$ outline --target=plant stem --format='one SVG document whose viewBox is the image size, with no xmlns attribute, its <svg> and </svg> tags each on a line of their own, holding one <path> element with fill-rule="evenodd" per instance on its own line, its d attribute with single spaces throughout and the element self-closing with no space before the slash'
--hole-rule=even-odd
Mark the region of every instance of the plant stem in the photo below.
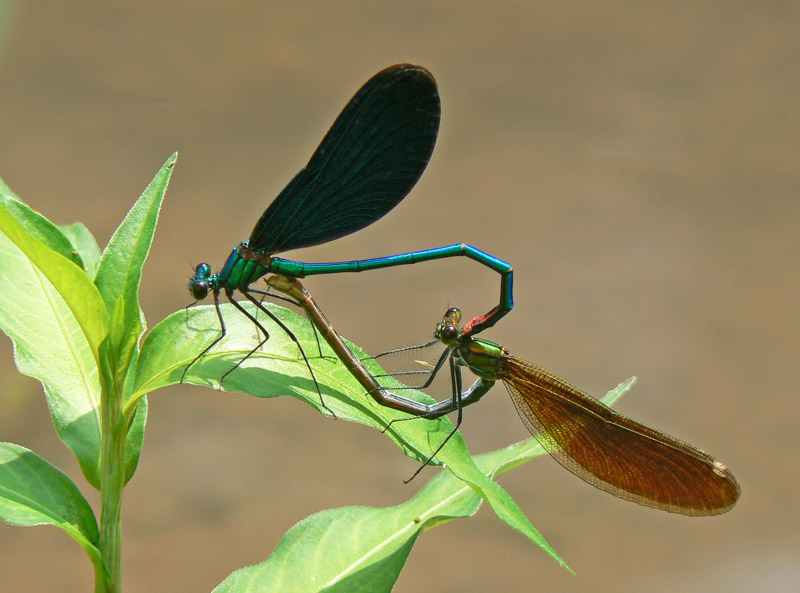
<svg viewBox="0 0 800 593">
<path fill-rule="evenodd" d="M 101 494 L 100 549 L 108 575 L 107 580 L 99 585 L 96 578 L 96 593 L 119 593 L 121 589 L 121 517 L 122 492 L 124 485 L 124 449 L 126 434 L 125 423 L 121 421 L 121 397 L 115 388 L 103 392 L 112 394 L 101 402 L 102 416 L 102 447 L 100 480 Z"/>
</svg>

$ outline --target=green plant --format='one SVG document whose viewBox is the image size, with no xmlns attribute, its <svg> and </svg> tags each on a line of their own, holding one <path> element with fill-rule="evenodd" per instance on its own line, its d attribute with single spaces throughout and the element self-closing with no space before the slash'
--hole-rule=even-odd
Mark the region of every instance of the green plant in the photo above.
<svg viewBox="0 0 800 593">
<path fill-rule="evenodd" d="M 218 333 L 216 313 L 212 306 L 199 306 L 167 316 L 148 333 L 138 299 L 142 267 L 149 252 L 160 208 L 177 157 L 173 155 L 158 172 L 102 251 L 85 225 L 57 226 L 19 200 L 0 180 L 0 326 L 13 341 L 18 370 L 42 382 L 57 434 L 76 457 L 87 481 L 101 492 L 100 522 L 77 486 L 65 474 L 32 451 L 11 443 L 0 443 L 0 519 L 23 526 L 50 524 L 65 530 L 87 553 L 94 568 L 96 593 L 121 591 L 121 492 L 136 470 L 144 437 L 148 394 L 179 381 L 184 368 Z M 236 571 L 214 590 L 218 592 L 292 591 L 390 591 L 417 537 L 431 527 L 474 514 L 485 500 L 500 519 L 529 538 L 566 566 L 531 524 L 507 492 L 492 478 L 544 453 L 532 439 L 473 459 L 459 434 L 455 434 L 436 459 L 447 466 L 406 503 L 390 508 L 344 507 L 315 514 L 292 527 L 266 562 Z M 264 398 L 290 394 L 322 412 L 319 395 L 292 340 L 276 331 L 265 345 L 225 380 L 225 389 Z M 316 356 L 310 360 L 326 401 L 337 417 L 381 429 L 401 414 L 376 404 L 335 358 Z M 186 381 L 222 390 L 218 378 L 254 344 L 252 326 L 228 304 L 222 307 L 229 335 L 191 368 Z M 395 423 L 387 435 L 410 457 L 423 461 L 452 426 L 448 419 Z M 282 307 L 267 305 L 312 352 L 316 346 L 313 330 L 306 319 Z M 611 401 L 630 387 L 631 379 L 606 398 Z M 383 371 L 373 360 L 367 366 L 376 374 Z M 431 401 L 426 394 L 416 391 L 414 396 Z M 388 387 L 400 384 L 387 378 Z"/>
</svg>

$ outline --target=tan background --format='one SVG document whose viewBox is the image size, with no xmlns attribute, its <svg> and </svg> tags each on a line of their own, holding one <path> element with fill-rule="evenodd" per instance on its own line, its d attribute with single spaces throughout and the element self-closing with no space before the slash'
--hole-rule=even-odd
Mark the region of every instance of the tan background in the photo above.
<svg viewBox="0 0 800 593">
<path fill-rule="evenodd" d="M 515 264 L 517 308 L 488 335 L 524 358 L 543 364 L 598 395 L 635 372 L 641 381 L 619 408 L 635 417 L 706 448 L 735 471 L 744 495 L 731 514 L 693 520 L 626 504 L 589 487 L 547 459 L 525 466 L 501 480 L 535 524 L 578 573 L 573 577 L 483 507 L 476 518 L 440 527 L 420 538 L 396 591 L 796 591 L 800 586 L 800 515 L 797 501 L 800 398 L 797 391 L 800 188 L 800 10 L 791 2 L 501 2 L 190 2 L 85 2 L 19 3 L 0 64 L 0 174 L 20 196 L 57 222 L 85 221 L 103 244 L 163 161 L 176 149 L 181 151 L 141 290 L 149 325 L 190 302 L 185 286 L 193 264 L 208 260 L 216 269 L 236 242 L 246 238 L 261 211 L 307 159 L 345 102 L 368 77 L 387 65 L 405 60 L 427 66 L 437 76 L 443 101 L 442 128 L 433 160 L 416 190 L 385 219 L 352 237 L 292 255 L 310 262 L 369 257 L 466 241 Z M 416 466 L 374 430 L 324 419 L 289 397 L 263 401 L 191 387 L 176 387 L 154 393 L 141 465 L 125 496 L 124 583 L 126 591 L 208 591 L 237 567 L 264 560 L 293 523 L 320 509 L 353 504 L 387 506 L 408 499 L 434 471 L 406 487 L 401 482 Z M 458 305 L 471 315 L 485 310 L 496 300 L 496 278 L 472 263 L 452 261 L 384 272 L 309 280 L 306 284 L 341 332 L 374 352 L 426 339 L 445 308 Z M 54 528 L 26 528 L 0 525 L 0 581 L 4 592 L 91 590 L 90 565 L 68 537 Z M 28 445 L 85 484 L 70 454 L 55 437 L 39 384 L 13 372 L 10 343 L 0 343 L 0 439 Z M 502 387 L 469 411 L 464 432 L 473 452 L 489 450 L 527 436 Z"/>
</svg>

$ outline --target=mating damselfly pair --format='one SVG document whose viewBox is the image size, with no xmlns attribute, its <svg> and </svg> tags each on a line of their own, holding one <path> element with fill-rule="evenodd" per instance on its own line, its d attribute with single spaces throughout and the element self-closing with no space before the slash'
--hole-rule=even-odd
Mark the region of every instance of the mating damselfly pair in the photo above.
<svg viewBox="0 0 800 593">
<path fill-rule="evenodd" d="M 435 418 L 456 411 L 455 431 L 461 423 L 463 408 L 479 400 L 500 379 L 506 386 L 523 421 L 542 447 L 568 470 L 589 483 L 616 496 L 651 507 L 689 515 L 715 515 L 730 510 L 739 498 L 740 488 L 732 473 L 721 463 L 698 448 L 619 414 L 548 370 L 509 354 L 504 347 L 476 335 L 494 325 L 513 308 L 513 271 L 511 265 L 465 243 L 370 259 L 324 263 L 308 263 L 280 258 L 276 254 L 293 249 L 314 246 L 351 234 L 377 221 L 402 201 L 419 179 L 431 157 L 438 133 L 441 109 L 437 85 L 431 73 L 419 66 L 400 64 L 386 68 L 370 79 L 349 101 L 308 162 L 261 215 L 248 240 L 237 245 L 218 274 L 206 263 L 197 266 L 189 288 L 197 302 L 212 294 L 222 332 L 184 369 L 182 381 L 193 364 L 220 342 L 226 331 L 218 297 L 223 291 L 232 305 L 253 323 L 262 337 L 256 346 L 223 375 L 222 380 L 267 341 L 270 333 L 263 323 L 234 299 L 237 291 L 296 342 L 318 392 L 323 407 L 328 410 L 309 360 L 299 341 L 260 300 L 274 294 L 301 307 L 327 343 L 366 392 L 380 404 L 420 418 Z M 423 345 L 443 344 L 445 349 L 420 389 L 428 388 L 438 372 L 447 365 L 452 383 L 452 396 L 435 404 L 424 404 L 383 387 L 341 339 L 298 279 L 312 275 L 367 271 L 454 257 L 467 257 L 497 272 L 500 277 L 499 303 L 488 312 L 460 325 L 461 311 L 450 308 L 436 327 L 434 340 Z M 478 377 L 470 388 L 462 387 L 462 366 Z M 252 287 L 263 276 L 270 290 Z"/>
</svg>

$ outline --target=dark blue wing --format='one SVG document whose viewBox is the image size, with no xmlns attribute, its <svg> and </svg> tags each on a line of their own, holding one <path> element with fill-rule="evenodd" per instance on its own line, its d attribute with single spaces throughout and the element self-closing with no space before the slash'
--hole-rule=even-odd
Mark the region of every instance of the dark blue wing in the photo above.
<svg viewBox="0 0 800 593">
<path fill-rule="evenodd" d="M 400 64 L 385 69 L 374 76 L 356 93 L 338 117 L 305 168 L 298 173 L 261 216 L 249 239 L 249 247 L 258 252 L 270 254 L 320 244 L 360 230 L 384 216 L 404 198 L 419 179 L 431 156 L 438 132 L 440 116 L 440 102 L 435 81 L 427 70 L 418 66 Z"/>
</svg>

